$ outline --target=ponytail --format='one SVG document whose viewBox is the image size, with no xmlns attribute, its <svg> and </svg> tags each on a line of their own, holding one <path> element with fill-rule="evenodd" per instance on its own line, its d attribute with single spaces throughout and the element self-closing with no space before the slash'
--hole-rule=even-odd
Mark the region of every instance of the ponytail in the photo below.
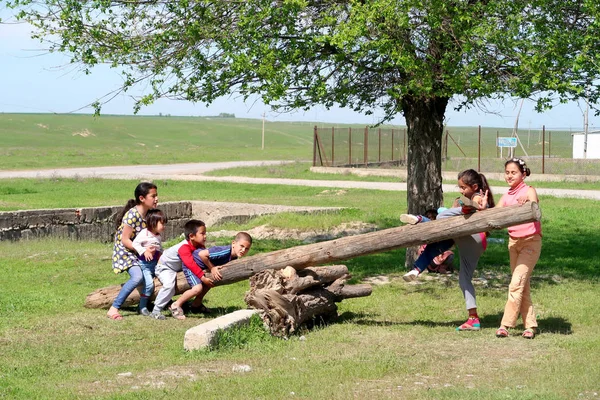
<svg viewBox="0 0 600 400">
<path fill-rule="evenodd" d="M 473 169 L 469 169 L 459 173 L 457 178 L 465 184 L 470 186 L 477 185 L 480 190 L 485 193 L 487 191 L 488 193 L 487 208 L 494 208 L 495 204 L 492 191 L 487 181 L 486 177 Z"/>
<path fill-rule="evenodd" d="M 115 229 L 118 230 L 122 222 L 122 220 L 126 213 L 137 204 L 135 200 L 136 199 L 130 199 L 125 205 L 122 209 L 123 210 L 119 211 L 115 217 L 115 222 L 114 220 L 115 225 Z"/>
<path fill-rule="evenodd" d="M 129 200 L 121 211 L 117 215 L 115 219 L 115 229 L 118 230 L 121 224 L 123 218 L 127 211 L 137 205 L 141 203 L 140 197 L 146 197 L 151 189 L 157 189 L 156 185 L 150 182 L 140 182 L 136 187 L 134 191 L 134 198 Z"/>
</svg>

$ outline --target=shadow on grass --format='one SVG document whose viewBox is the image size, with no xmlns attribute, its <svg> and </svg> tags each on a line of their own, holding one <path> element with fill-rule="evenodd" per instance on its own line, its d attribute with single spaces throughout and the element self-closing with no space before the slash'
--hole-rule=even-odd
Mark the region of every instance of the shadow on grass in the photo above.
<svg viewBox="0 0 600 400">
<path fill-rule="evenodd" d="M 356 313 L 348 311 L 340 315 L 336 322 L 342 323 L 345 322 L 367 326 L 379 326 L 383 327 L 392 326 L 421 326 L 434 328 L 435 327 L 457 327 L 466 321 L 464 320 L 444 321 L 420 320 L 416 320 L 405 322 L 382 321 L 374 319 L 375 314 L 371 313 Z M 572 334 L 572 324 L 562 317 L 551 317 L 538 320 L 538 329 L 540 333 L 548 333 L 566 335 Z M 503 313 L 480 316 L 480 321 L 483 327 L 499 327 Z M 523 328 L 521 325 L 516 328 Z"/>
<path fill-rule="evenodd" d="M 209 313 L 193 312 L 191 310 L 189 304 L 185 304 L 182 308 L 186 317 L 194 316 L 201 317 L 211 318 L 215 318 L 237 311 L 243 309 L 235 306 L 221 307 L 209 307 Z M 139 312 L 137 306 L 124 306 L 120 310 L 135 313 Z M 148 309 L 152 311 L 154 304 L 150 303 Z M 172 303 L 173 302 L 169 302 L 165 309 L 167 311 Z"/>
</svg>

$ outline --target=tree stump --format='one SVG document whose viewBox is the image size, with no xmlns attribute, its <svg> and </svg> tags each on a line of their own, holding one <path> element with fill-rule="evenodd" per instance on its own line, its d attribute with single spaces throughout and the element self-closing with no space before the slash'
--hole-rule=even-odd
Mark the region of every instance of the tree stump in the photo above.
<svg viewBox="0 0 600 400">
<path fill-rule="evenodd" d="M 346 281 L 350 278 L 347 267 L 343 264 L 334 266 L 310 267 L 297 271 L 292 267 L 287 267 L 282 270 L 265 270 L 251 277 L 250 282 L 251 290 L 246 293 L 245 300 L 250 307 L 261 310 L 260 314 L 265 324 L 274 336 L 287 337 L 297 331 L 302 324 L 320 317 L 326 317 L 337 316 L 337 307 L 336 303 L 348 298 L 369 296 L 372 292 L 371 286 L 367 284 L 353 285 L 346 285 Z"/>
</svg>

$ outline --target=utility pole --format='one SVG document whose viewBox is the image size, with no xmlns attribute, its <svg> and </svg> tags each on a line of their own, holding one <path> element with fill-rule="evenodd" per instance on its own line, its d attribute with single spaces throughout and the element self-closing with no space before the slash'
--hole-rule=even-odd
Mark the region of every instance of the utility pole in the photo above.
<svg viewBox="0 0 600 400">
<path fill-rule="evenodd" d="M 584 116 L 584 139 L 583 158 L 587 160 L 587 152 L 588 132 L 588 123 L 589 103 L 587 99 L 586 100 L 586 110 Z"/>
<path fill-rule="evenodd" d="M 265 118 L 266 114 L 264 111 L 262 117 L 263 117 L 262 122 L 262 137 L 261 150 L 264 150 L 264 146 L 265 130 Z"/>
</svg>

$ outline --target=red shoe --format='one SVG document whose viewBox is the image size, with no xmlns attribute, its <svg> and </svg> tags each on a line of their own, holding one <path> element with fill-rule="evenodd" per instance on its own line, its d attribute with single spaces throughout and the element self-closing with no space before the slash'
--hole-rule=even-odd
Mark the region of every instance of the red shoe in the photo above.
<svg viewBox="0 0 600 400">
<path fill-rule="evenodd" d="M 477 331 L 481 329 L 479 317 L 469 317 L 467 321 L 455 329 L 458 331 Z"/>
</svg>

